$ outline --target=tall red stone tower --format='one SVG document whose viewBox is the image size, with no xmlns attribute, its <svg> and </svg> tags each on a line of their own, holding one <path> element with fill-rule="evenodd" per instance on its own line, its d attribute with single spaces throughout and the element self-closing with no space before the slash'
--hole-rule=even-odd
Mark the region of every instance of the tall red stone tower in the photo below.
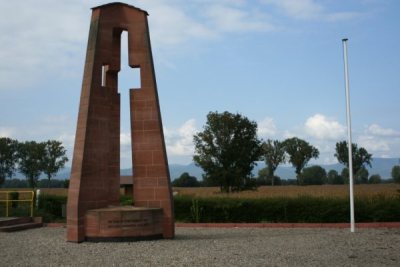
<svg viewBox="0 0 400 267">
<path fill-rule="evenodd" d="M 126 237 L 155 234 L 160 227 L 163 238 L 174 238 L 174 224 L 172 195 L 157 89 L 148 28 L 147 12 L 124 3 L 111 3 L 93 8 L 86 57 L 75 141 L 67 209 L 67 241 L 81 242 L 90 235 L 100 237 Z M 118 74 L 120 70 L 121 34 L 125 30 L 128 34 L 128 45 L 129 67 L 140 68 L 141 88 L 130 89 L 130 101 L 134 197 L 135 207 L 162 209 L 162 219 L 158 220 L 152 215 L 141 217 L 132 213 L 127 214 L 125 209 L 119 213 L 114 211 L 119 209 L 114 207 L 111 214 L 107 208 L 119 205 L 120 187 L 120 97 L 118 91 Z M 92 210 L 102 210 L 96 217 L 87 214 Z"/>
</svg>

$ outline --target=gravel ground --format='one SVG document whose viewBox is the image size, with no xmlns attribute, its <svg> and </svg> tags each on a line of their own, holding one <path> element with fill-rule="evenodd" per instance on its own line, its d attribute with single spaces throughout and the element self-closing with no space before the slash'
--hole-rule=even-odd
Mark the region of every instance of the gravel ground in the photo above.
<svg viewBox="0 0 400 267">
<path fill-rule="evenodd" d="M 182 266 L 400 266 L 400 229 L 358 229 L 353 234 L 347 229 L 325 229 L 315 228 L 311 229 L 253 228 L 176 228 L 176 238 L 172 240 L 165 240 L 118 243 L 91 243 L 87 242 L 79 244 L 65 242 L 66 228 L 40 228 L 12 233 L 0 233 L 0 266 L 7 266 Z"/>
</svg>

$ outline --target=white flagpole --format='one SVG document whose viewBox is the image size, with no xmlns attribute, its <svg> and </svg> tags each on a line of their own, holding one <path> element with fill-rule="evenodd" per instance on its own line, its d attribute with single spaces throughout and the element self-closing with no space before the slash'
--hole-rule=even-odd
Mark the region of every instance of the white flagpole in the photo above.
<svg viewBox="0 0 400 267">
<path fill-rule="evenodd" d="M 347 118 L 348 145 L 349 165 L 349 172 L 350 206 L 350 218 L 351 232 L 355 232 L 355 228 L 354 207 L 353 174 L 352 148 L 351 122 L 350 108 L 350 104 L 349 81 L 348 73 L 347 50 L 347 44 L 348 38 L 342 39 L 343 47 L 344 55 L 343 53 L 344 59 L 344 64 L 345 82 L 346 96 Z"/>
</svg>

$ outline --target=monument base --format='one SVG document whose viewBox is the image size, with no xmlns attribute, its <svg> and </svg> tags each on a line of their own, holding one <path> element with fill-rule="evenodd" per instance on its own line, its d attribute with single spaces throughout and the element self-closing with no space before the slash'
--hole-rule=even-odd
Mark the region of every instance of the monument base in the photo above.
<svg viewBox="0 0 400 267">
<path fill-rule="evenodd" d="M 163 237 L 163 212 L 162 208 L 152 208 L 128 206 L 117 206 L 98 209 L 88 210 L 85 217 L 85 236 L 87 241 L 95 241 L 99 242 L 108 241 L 125 241 L 138 240 L 159 239 Z"/>
</svg>

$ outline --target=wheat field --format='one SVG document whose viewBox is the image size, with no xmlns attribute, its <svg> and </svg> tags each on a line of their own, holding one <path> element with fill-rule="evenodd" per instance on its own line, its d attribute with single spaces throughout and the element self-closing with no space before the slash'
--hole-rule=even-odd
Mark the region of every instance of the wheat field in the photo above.
<svg viewBox="0 0 400 267">
<path fill-rule="evenodd" d="M 324 197 L 349 197 L 349 185 L 324 185 L 302 186 L 294 186 L 262 186 L 253 191 L 245 191 L 227 194 L 228 193 L 221 193 L 218 187 L 183 188 L 174 187 L 173 190 L 176 195 L 185 195 L 199 197 L 222 197 L 245 198 L 258 198 L 281 197 L 295 197 L 307 195 L 307 196 Z M 400 184 L 375 184 L 373 185 L 363 184 L 354 186 L 354 193 L 355 197 L 368 197 L 376 195 L 382 195 L 389 196 L 400 195 Z"/>
<path fill-rule="evenodd" d="M 324 197 L 349 197 L 349 185 L 323 185 L 301 186 L 291 185 L 293 186 L 262 186 L 255 190 L 250 190 L 228 194 L 226 193 L 221 193 L 219 187 L 202 187 L 190 188 L 174 187 L 173 189 L 174 195 L 184 196 L 205 197 L 221 197 L 244 198 L 258 198 L 281 197 L 295 197 L 307 195 L 307 196 Z M 361 184 L 359 185 L 354 185 L 354 193 L 355 197 L 367 197 L 377 195 L 393 196 L 400 195 L 400 184 Z M 67 196 L 68 190 L 63 188 L 43 188 L 41 190 L 41 194 L 45 194 Z M 25 189 L 6 189 L 2 188 L 0 191 L 27 190 Z"/>
</svg>

